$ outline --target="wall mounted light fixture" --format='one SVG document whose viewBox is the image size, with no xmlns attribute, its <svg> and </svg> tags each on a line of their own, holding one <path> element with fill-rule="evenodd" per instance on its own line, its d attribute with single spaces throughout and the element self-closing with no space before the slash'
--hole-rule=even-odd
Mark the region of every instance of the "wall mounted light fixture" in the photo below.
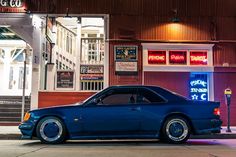
<svg viewBox="0 0 236 157">
<path fill-rule="evenodd" d="M 178 16 L 178 11 L 179 10 L 175 9 L 173 11 L 174 14 L 171 20 L 171 22 L 178 23 L 180 22 L 180 18 Z"/>
<path fill-rule="evenodd" d="M 66 8 L 66 16 L 65 14 L 64 18 L 71 18 L 73 17 L 69 16 L 69 8 Z"/>
</svg>

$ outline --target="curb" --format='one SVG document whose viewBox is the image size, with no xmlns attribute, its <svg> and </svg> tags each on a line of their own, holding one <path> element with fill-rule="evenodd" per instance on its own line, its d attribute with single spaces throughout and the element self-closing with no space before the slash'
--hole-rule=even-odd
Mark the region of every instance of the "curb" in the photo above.
<svg viewBox="0 0 236 157">
<path fill-rule="evenodd" d="M 191 134 L 190 139 L 236 139 L 236 134 L 232 133 L 230 134 L 217 134 L 203 135 L 192 135 Z"/>
<path fill-rule="evenodd" d="M 189 139 L 236 139 L 236 134 L 212 134 L 210 135 L 191 135 Z M 21 140 L 21 134 L 0 134 L 0 140 Z"/>
<path fill-rule="evenodd" d="M 20 140 L 21 138 L 21 134 L 0 134 L 0 140 Z"/>
</svg>

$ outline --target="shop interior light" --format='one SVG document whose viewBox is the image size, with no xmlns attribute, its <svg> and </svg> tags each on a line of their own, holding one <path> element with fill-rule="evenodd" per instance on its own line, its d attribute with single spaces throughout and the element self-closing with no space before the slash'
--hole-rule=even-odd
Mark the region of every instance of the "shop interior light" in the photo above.
<svg viewBox="0 0 236 157">
<path fill-rule="evenodd" d="M 0 27 L 8 28 L 12 26 L 9 25 L 0 25 Z"/>
<path fill-rule="evenodd" d="M 8 32 L 10 33 L 1 33 L 2 35 L 7 36 L 14 36 L 16 34 L 12 33 Z"/>
</svg>

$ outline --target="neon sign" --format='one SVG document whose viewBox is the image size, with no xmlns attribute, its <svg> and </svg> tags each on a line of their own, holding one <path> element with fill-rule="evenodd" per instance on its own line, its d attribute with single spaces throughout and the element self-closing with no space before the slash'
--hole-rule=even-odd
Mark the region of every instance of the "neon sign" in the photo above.
<svg viewBox="0 0 236 157">
<path fill-rule="evenodd" d="M 186 51 L 169 51 L 169 60 L 170 64 L 186 64 Z"/>
<path fill-rule="evenodd" d="M 190 64 L 193 65 L 206 65 L 207 63 L 207 52 L 190 52 Z"/>
<path fill-rule="evenodd" d="M 166 64 L 166 51 L 148 51 L 148 63 L 151 64 Z"/>
<path fill-rule="evenodd" d="M 207 78 L 207 74 L 192 74 L 192 76 L 190 78 L 190 98 L 193 100 L 198 100 L 207 101 L 208 99 L 208 89 Z"/>
</svg>

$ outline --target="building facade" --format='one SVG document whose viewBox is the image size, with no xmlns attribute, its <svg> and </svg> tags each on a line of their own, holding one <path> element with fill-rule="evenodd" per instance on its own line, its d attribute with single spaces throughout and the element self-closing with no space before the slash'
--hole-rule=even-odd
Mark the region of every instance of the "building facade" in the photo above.
<svg viewBox="0 0 236 157">
<path fill-rule="evenodd" d="M 32 34 L 29 42 L 33 50 L 32 73 L 31 108 L 38 108 L 57 105 L 62 105 L 81 101 L 100 90 L 111 85 L 139 84 L 148 85 L 157 85 L 171 90 L 194 100 L 208 100 L 221 102 L 221 115 L 225 125 L 227 115 L 224 97 L 224 90 L 230 87 L 234 94 L 236 87 L 234 80 L 236 76 L 236 33 L 234 29 L 236 25 L 235 18 L 236 2 L 232 0 L 211 0 L 207 1 L 197 0 L 190 0 L 186 1 L 180 0 L 90 0 L 85 1 L 75 0 L 66 1 L 60 0 L 45 0 L 44 2 L 36 0 L 27 0 L 25 10 L 21 11 L 26 17 L 33 15 L 32 24 L 29 24 Z M 232 94 L 231 119 L 232 125 L 236 124 L 236 96 Z M 65 21 L 69 16 L 70 22 Z"/>
</svg>

